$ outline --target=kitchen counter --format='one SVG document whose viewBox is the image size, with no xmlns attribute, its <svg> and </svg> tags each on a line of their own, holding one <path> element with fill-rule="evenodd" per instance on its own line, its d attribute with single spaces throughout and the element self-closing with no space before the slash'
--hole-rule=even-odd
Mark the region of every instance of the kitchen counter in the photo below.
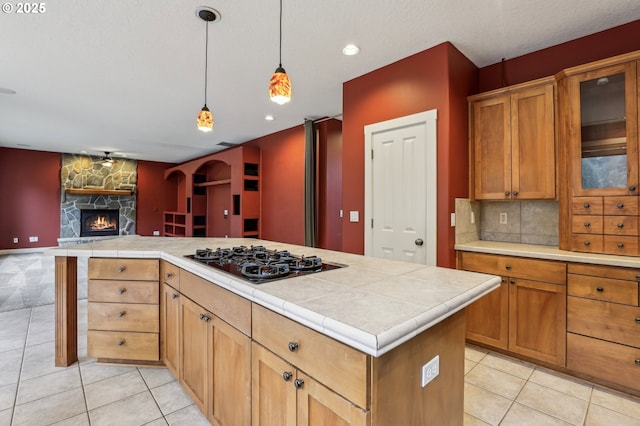
<svg viewBox="0 0 640 426">
<path fill-rule="evenodd" d="M 625 267 L 640 268 L 640 257 L 617 256 L 613 255 L 584 253 L 561 250 L 554 246 L 499 242 L 478 240 L 473 242 L 455 245 L 455 250 L 524 257 L 572 262 Z"/>
<path fill-rule="evenodd" d="M 163 259 L 230 291 L 372 356 L 378 357 L 449 317 L 484 295 L 499 287 L 500 281 L 496 276 L 421 265 L 255 239 L 193 238 L 170 238 L 129 236 L 75 246 L 50 249 L 45 253 L 56 257 L 56 327 L 73 329 L 74 314 L 66 315 L 63 308 L 75 299 L 75 257 L 156 258 Z M 297 255 L 317 255 L 325 262 L 341 263 L 347 267 L 304 276 L 256 285 L 184 257 L 199 248 L 233 247 L 239 245 L 263 245 L 270 249 L 288 250 Z M 56 353 L 62 352 L 62 336 L 56 336 Z"/>
</svg>

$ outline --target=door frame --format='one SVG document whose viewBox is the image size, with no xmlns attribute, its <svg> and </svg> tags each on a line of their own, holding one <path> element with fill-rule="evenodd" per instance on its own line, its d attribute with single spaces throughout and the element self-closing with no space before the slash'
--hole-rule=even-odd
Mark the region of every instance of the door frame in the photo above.
<svg viewBox="0 0 640 426">
<path fill-rule="evenodd" d="M 373 255 L 373 230 L 371 226 L 373 206 L 373 195 L 372 154 L 371 156 L 373 134 L 417 124 L 425 123 L 426 141 L 424 164 L 426 168 L 426 182 L 433 182 L 433 185 L 425 185 L 427 204 L 425 222 L 425 256 L 427 265 L 436 266 L 437 256 L 437 109 L 425 111 L 364 126 L 365 146 L 365 192 L 364 215 L 364 225 L 365 255 Z M 429 236 L 432 241 L 428 240 Z"/>
</svg>

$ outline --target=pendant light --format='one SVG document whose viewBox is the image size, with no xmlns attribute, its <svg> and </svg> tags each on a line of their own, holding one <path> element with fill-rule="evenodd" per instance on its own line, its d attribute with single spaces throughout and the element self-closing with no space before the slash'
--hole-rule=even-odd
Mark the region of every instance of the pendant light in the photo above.
<svg viewBox="0 0 640 426">
<path fill-rule="evenodd" d="M 207 96 L 207 82 L 208 60 L 208 29 L 209 23 L 220 19 L 220 14 L 213 9 L 203 7 L 198 9 L 196 12 L 198 17 L 204 21 L 205 21 L 206 28 L 205 35 L 206 35 L 205 42 L 205 58 L 204 87 L 204 105 L 197 117 L 197 129 L 204 132 L 211 132 L 214 124 L 213 116 L 206 104 Z"/>
<path fill-rule="evenodd" d="M 279 45 L 279 64 L 275 71 L 271 77 L 269 87 L 269 94 L 272 101 L 281 105 L 290 101 L 291 97 L 291 80 L 282 66 L 281 54 L 282 52 L 282 0 L 280 0 L 280 13 L 279 20 L 280 18 Z"/>
</svg>

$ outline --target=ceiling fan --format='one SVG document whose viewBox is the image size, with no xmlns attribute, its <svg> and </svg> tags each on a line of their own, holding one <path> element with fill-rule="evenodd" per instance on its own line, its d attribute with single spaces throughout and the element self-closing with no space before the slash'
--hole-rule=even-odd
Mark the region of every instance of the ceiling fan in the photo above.
<svg viewBox="0 0 640 426">
<path fill-rule="evenodd" d="M 106 151 L 105 150 L 105 154 L 100 160 L 101 164 L 105 167 L 112 167 L 115 162 L 115 160 L 114 159 L 110 157 L 110 152 Z"/>
</svg>

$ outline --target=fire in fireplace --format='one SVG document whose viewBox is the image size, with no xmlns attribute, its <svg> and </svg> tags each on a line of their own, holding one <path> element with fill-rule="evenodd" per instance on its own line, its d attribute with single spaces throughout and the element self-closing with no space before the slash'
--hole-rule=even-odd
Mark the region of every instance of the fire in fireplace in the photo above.
<svg viewBox="0 0 640 426">
<path fill-rule="evenodd" d="M 81 209 L 80 232 L 80 236 L 104 236 L 119 235 L 119 209 Z"/>
</svg>

